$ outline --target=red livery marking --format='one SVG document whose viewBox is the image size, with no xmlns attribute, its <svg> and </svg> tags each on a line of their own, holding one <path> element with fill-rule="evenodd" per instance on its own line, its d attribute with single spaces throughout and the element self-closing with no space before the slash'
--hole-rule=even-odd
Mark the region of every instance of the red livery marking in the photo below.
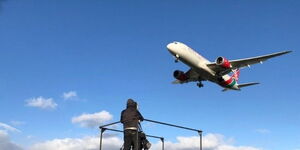
<svg viewBox="0 0 300 150">
<path fill-rule="evenodd" d="M 233 82 L 231 81 L 234 79 L 230 78 L 229 80 L 223 82 L 225 86 L 226 85 L 228 85 Z"/>
<path fill-rule="evenodd" d="M 222 66 L 225 68 L 231 68 L 231 64 L 230 63 L 227 59 L 223 58 L 224 60 Z"/>
</svg>

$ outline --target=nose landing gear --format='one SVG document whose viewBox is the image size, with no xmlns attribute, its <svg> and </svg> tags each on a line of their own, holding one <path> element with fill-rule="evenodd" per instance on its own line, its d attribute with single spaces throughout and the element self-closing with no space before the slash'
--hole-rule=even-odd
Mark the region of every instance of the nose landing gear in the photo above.
<svg viewBox="0 0 300 150">
<path fill-rule="evenodd" d="M 178 63 L 179 61 L 179 55 L 177 53 L 174 58 L 175 58 L 175 63 Z"/>
<path fill-rule="evenodd" d="M 200 80 L 197 84 L 198 87 L 200 88 L 204 86 Z"/>
</svg>

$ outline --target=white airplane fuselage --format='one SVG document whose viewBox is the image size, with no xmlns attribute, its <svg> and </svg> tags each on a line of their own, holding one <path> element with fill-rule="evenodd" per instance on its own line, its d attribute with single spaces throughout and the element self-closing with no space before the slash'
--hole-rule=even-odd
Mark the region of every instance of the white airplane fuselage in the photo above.
<svg viewBox="0 0 300 150">
<path fill-rule="evenodd" d="M 184 44 L 179 42 L 172 42 L 167 45 L 167 48 L 170 53 L 174 56 L 176 60 L 180 60 L 181 61 L 190 67 L 198 73 L 201 80 L 208 80 L 228 89 L 229 88 L 235 90 L 239 90 L 238 85 L 236 81 L 229 86 L 228 86 L 223 85 L 220 81 L 220 77 L 221 78 L 226 81 L 232 78 L 228 75 L 224 75 L 221 77 L 215 74 L 217 73 L 215 72 L 208 67 L 207 64 L 212 63 L 191 48 Z"/>
</svg>

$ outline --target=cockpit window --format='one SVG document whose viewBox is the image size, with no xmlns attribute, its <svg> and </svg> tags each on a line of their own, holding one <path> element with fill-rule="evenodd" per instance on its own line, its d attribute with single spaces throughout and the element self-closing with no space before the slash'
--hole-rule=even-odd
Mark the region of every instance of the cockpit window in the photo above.
<svg viewBox="0 0 300 150">
<path fill-rule="evenodd" d="M 177 42 L 174 42 L 174 44 L 177 44 Z"/>
</svg>

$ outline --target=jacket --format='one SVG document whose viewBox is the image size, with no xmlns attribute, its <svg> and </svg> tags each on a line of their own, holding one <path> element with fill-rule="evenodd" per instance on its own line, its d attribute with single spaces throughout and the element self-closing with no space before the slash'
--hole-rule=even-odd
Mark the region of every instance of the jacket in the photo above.
<svg viewBox="0 0 300 150">
<path fill-rule="evenodd" d="M 137 109 L 137 103 L 130 99 L 127 102 L 127 108 L 121 112 L 121 118 L 120 120 L 122 124 L 123 122 L 123 125 L 124 129 L 129 128 L 133 128 L 138 129 L 138 125 L 139 121 L 143 121 L 144 119 L 143 117 Z"/>
</svg>

